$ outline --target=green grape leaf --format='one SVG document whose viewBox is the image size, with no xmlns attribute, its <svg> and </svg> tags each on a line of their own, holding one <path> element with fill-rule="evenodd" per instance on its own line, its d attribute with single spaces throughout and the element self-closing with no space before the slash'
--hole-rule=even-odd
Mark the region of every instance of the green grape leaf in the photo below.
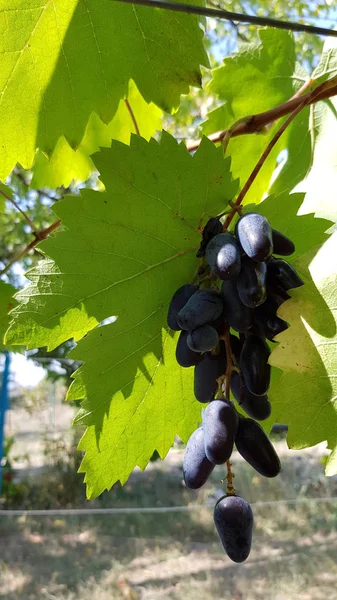
<svg viewBox="0 0 337 600">
<path fill-rule="evenodd" d="M 321 83 L 336 76 L 337 74 L 337 42 L 336 38 L 328 37 L 325 41 L 322 54 L 319 62 L 312 74 L 312 79 L 318 81 L 318 83 Z"/>
<path fill-rule="evenodd" d="M 91 113 L 95 112 L 106 125 L 110 122 L 117 110 L 119 102 L 126 94 L 129 80 L 133 79 L 146 102 L 152 101 L 164 110 L 171 111 L 179 105 L 180 95 L 189 91 L 190 86 L 201 86 L 200 64 L 208 66 L 208 58 L 202 43 L 203 35 L 197 16 L 102 0 L 88 0 L 84 3 L 77 0 L 56 0 L 52 3 L 42 0 L 37 3 L 32 0 L 15 0 L 9 9 L 2 7 L 3 31 L 0 39 L 1 63 L 0 86 L 1 95 L 0 116 L 0 178 L 4 179 L 18 161 L 24 168 L 29 168 L 33 162 L 36 147 L 46 154 L 51 155 L 60 137 L 64 136 L 74 150 L 78 147 L 84 135 Z"/>
<path fill-rule="evenodd" d="M 199 229 L 208 219 L 224 210 L 237 191 L 237 182 L 232 182 L 229 159 L 224 160 L 222 150 L 205 139 L 193 157 L 168 134 L 163 134 L 161 143 L 132 136 L 130 147 L 113 140 L 111 149 L 104 149 L 93 157 L 105 188 L 104 192 L 81 190 L 81 197 L 72 197 L 56 203 L 55 211 L 66 229 L 38 246 L 49 256 L 28 274 L 32 284 L 17 296 L 21 303 L 14 313 L 14 321 L 7 335 L 8 341 L 33 347 L 47 345 L 49 350 L 71 337 L 81 340 L 71 356 L 84 361 L 69 392 L 69 398 L 85 399 L 77 420 L 89 426 L 80 446 L 86 453 L 83 463 L 90 497 L 98 494 L 118 480 L 125 481 L 136 464 L 144 469 L 155 448 L 164 457 L 177 433 L 185 441 L 200 420 L 200 405 L 193 397 L 190 371 L 179 368 L 175 361 L 176 337 L 166 331 L 166 316 L 168 304 L 176 288 L 192 279 L 198 264 L 195 255 L 201 238 Z M 118 316 L 116 322 L 96 327 L 101 322 Z"/>
<path fill-rule="evenodd" d="M 17 305 L 17 301 L 13 297 L 17 290 L 10 284 L 5 283 L 4 281 L 0 280 L 0 351 L 6 350 L 4 343 L 4 337 L 5 333 L 8 328 L 10 320 L 9 312 Z"/>
<path fill-rule="evenodd" d="M 293 36 L 289 32 L 273 29 L 259 30 L 260 42 L 243 46 L 240 52 L 233 56 L 224 60 L 224 65 L 214 70 L 209 90 L 225 103 L 209 114 L 208 119 L 202 126 L 203 133 L 207 135 L 230 127 L 237 120 L 269 109 L 289 99 L 294 93 L 295 50 Z M 230 140 L 227 151 L 231 157 L 233 177 L 240 177 L 240 186 L 244 184 L 274 134 L 279 124 L 269 129 L 265 134 L 240 136 Z M 277 155 L 287 144 L 288 130 L 281 138 L 265 162 L 259 175 L 245 199 L 245 203 L 252 202 L 259 202 L 268 188 L 276 163 Z M 297 127 L 302 135 L 303 129 L 303 114 Z M 304 137 L 302 143 L 306 147 L 308 138 Z"/>
<path fill-rule="evenodd" d="M 311 165 L 313 151 L 312 148 L 312 136 L 311 113 L 312 107 L 305 107 L 293 121 L 284 134 L 286 150 L 285 155 L 273 174 L 272 182 L 268 192 L 277 194 L 287 190 L 291 190 L 304 179 L 308 172 Z M 308 75 L 300 65 L 296 63 L 294 78 L 294 82 L 303 82 L 308 80 Z"/>
<path fill-rule="evenodd" d="M 327 101 L 316 103 L 314 112 L 315 132 L 315 139 L 313 159 L 311 168 L 306 178 L 296 187 L 296 191 L 302 191 L 306 192 L 305 201 L 302 208 L 303 212 L 314 212 L 319 216 L 329 219 L 335 222 L 337 221 L 337 204 L 335 198 L 335 192 L 337 180 L 337 103 L 336 98 L 332 98 Z"/>
<path fill-rule="evenodd" d="M 275 338 L 278 343 L 271 354 L 270 363 L 283 372 L 273 379 L 269 394 L 273 409 L 273 421 L 288 424 L 288 443 L 290 448 L 304 448 L 326 440 L 330 448 L 334 449 L 337 443 L 337 405 L 336 401 L 337 343 L 337 330 L 336 323 L 337 311 L 335 299 L 337 294 L 337 234 L 329 237 L 326 232 L 331 227 L 331 221 L 315 217 L 313 214 L 303 214 L 303 194 L 290 194 L 284 193 L 277 196 L 271 196 L 255 208 L 267 217 L 275 228 L 283 232 L 295 242 L 296 250 L 294 254 L 286 259 L 295 267 L 306 285 L 289 292 L 291 296 L 278 310 L 278 315 L 289 323 L 290 327 Z M 332 474 L 337 472 L 336 451 L 327 463 L 327 473 Z"/>
<path fill-rule="evenodd" d="M 64 137 L 60 138 L 50 159 L 40 151 L 37 152 L 33 168 L 33 176 L 30 187 L 34 189 L 48 187 L 52 189 L 63 185 L 67 187 L 73 181 L 85 182 L 96 169 L 90 156 L 101 147 L 109 147 L 113 138 L 129 144 L 131 133 L 136 133 L 135 126 L 124 99 L 119 102 L 118 110 L 110 124 L 105 125 L 95 113 L 91 114 L 84 137 L 77 150 L 73 150 Z M 161 129 L 161 123 L 162 111 L 152 103 L 146 103 L 134 83 L 130 81 L 129 90 L 127 98 L 135 119 L 141 136 L 148 139 Z"/>
<path fill-rule="evenodd" d="M 333 451 L 326 464 L 326 474 L 331 475 L 337 473 L 336 449 L 337 445 L 337 312 L 336 304 L 337 286 L 336 274 L 337 270 L 337 234 L 335 233 L 327 241 L 314 257 L 311 252 L 295 261 L 294 266 L 303 276 L 305 287 L 292 291 L 292 298 L 279 308 L 278 315 L 290 323 L 290 328 L 278 336 L 279 344 L 272 354 L 270 363 L 284 371 L 281 377 L 273 388 L 271 396 L 276 420 L 288 424 L 288 444 L 290 448 L 305 448 L 326 440 L 329 448 Z"/>
</svg>

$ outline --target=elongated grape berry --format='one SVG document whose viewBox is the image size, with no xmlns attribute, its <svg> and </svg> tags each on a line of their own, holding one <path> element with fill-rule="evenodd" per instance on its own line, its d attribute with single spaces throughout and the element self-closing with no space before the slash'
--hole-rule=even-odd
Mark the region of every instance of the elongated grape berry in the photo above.
<svg viewBox="0 0 337 600">
<path fill-rule="evenodd" d="M 265 395 L 257 396 L 253 394 L 249 391 L 242 378 L 238 372 L 233 371 L 231 375 L 231 390 L 234 397 L 240 406 L 248 416 L 259 421 L 262 421 L 270 417 L 271 412 L 271 405 L 266 394 Z"/>
<path fill-rule="evenodd" d="M 218 292 L 213 290 L 203 289 L 195 292 L 178 314 L 177 318 L 177 322 L 180 328 L 182 329 L 191 331 L 216 319 L 223 312 L 223 301 L 221 296 Z"/>
<path fill-rule="evenodd" d="M 273 252 L 276 254 L 283 256 L 288 256 L 294 253 L 295 249 L 295 245 L 290 239 L 280 232 L 274 229 L 272 230 Z"/>
<path fill-rule="evenodd" d="M 278 297 L 283 299 L 283 302 L 290 298 L 291 297 L 287 292 L 282 286 L 280 283 L 277 283 L 277 280 L 271 283 L 270 278 L 268 274 L 268 264 L 267 266 L 267 300 L 271 295 L 275 295 Z"/>
<path fill-rule="evenodd" d="M 233 405 L 229 400 L 222 399 L 218 399 L 212 401 L 207 407 L 204 413 L 203 420 L 205 447 L 206 457 L 214 464 L 224 464 L 231 456 L 238 425 L 238 415 Z"/>
<path fill-rule="evenodd" d="M 255 335 L 249 335 L 244 342 L 240 356 L 240 366 L 244 380 L 250 392 L 256 395 L 262 395 L 266 394 L 269 388 L 271 368 L 268 363 L 268 359 L 270 354 L 270 350 L 268 345 L 263 338 Z"/>
<path fill-rule="evenodd" d="M 244 562 L 248 558 L 251 548 L 253 525 L 254 520 L 252 510 L 249 504 L 242 498 L 236 495 L 222 497 L 216 504 L 214 511 L 214 522 L 219 536 L 225 551 L 231 560 L 238 563 Z"/>
<path fill-rule="evenodd" d="M 242 269 L 236 281 L 237 290 L 240 299 L 243 304 L 248 307 L 254 308 L 263 303 L 266 299 L 266 286 L 267 266 L 264 262 L 259 263 L 249 259 L 242 261 Z"/>
<path fill-rule="evenodd" d="M 239 274 L 241 266 L 241 258 L 239 246 L 234 236 L 228 233 L 221 233 L 212 238 L 206 248 L 206 260 L 215 276 L 222 280 L 225 280 L 234 278 Z"/>
<path fill-rule="evenodd" d="M 192 434 L 188 441 L 184 455 L 183 468 L 183 475 L 186 486 L 191 489 L 198 489 L 204 485 L 215 466 L 207 458 L 205 453 L 204 438 L 204 434 L 202 428 L 200 427 Z"/>
<path fill-rule="evenodd" d="M 245 305 L 240 299 L 237 289 L 236 282 L 232 280 L 222 282 L 221 293 L 223 298 L 224 308 L 226 319 L 230 327 L 239 332 L 244 332 L 252 325 L 253 319 L 253 312 L 252 308 Z"/>
<path fill-rule="evenodd" d="M 203 326 L 192 331 L 188 335 L 187 340 L 187 344 L 191 350 L 198 353 L 209 351 L 213 349 L 218 344 L 219 338 L 217 331 L 210 325 L 203 325 Z"/>
<path fill-rule="evenodd" d="M 186 368 L 197 365 L 202 358 L 201 353 L 195 352 L 188 346 L 187 341 L 188 335 L 189 335 L 187 331 L 181 331 L 177 344 L 176 349 L 176 359 L 179 365 Z"/>
<path fill-rule="evenodd" d="M 246 213 L 238 221 L 235 229 L 236 235 L 244 251 L 248 257 L 259 262 L 263 262 L 271 256 L 273 251 L 272 230 L 267 218 L 257 213 Z"/>
<path fill-rule="evenodd" d="M 238 451 L 242 456 L 257 472 L 266 477 L 272 478 L 279 474 L 281 467 L 279 458 L 275 450 L 268 437 L 262 428 L 255 420 L 246 418 L 239 416 L 239 426 L 235 440 L 235 444 Z"/>
<path fill-rule="evenodd" d="M 232 353 L 238 365 L 240 364 L 240 356 L 244 341 L 237 337 L 232 334 L 230 334 L 230 342 Z"/>
<path fill-rule="evenodd" d="M 200 258 L 204 256 L 207 245 L 212 238 L 219 234 L 223 231 L 223 226 L 218 218 L 211 218 L 206 224 L 203 230 L 202 236 L 202 240 L 198 251 L 196 257 Z"/>
<path fill-rule="evenodd" d="M 167 317 L 167 322 L 169 327 L 173 330 L 177 331 L 181 329 L 177 322 L 177 317 L 180 310 L 184 307 L 187 302 L 191 297 L 198 289 L 197 285 L 189 284 L 185 284 L 178 289 L 173 296 L 169 306 Z"/>
<path fill-rule="evenodd" d="M 224 309 L 217 319 L 214 320 L 209 323 L 217 332 L 219 336 L 223 335 L 225 333 L 226 327 L 226 317 Z"/>
<path fill-rule="evenodd" d="M 305 284 L 304 283 L 295 270 L 288 262 L 283 259 L 273 259 L 268 262 L 267 281 L 273 286 L 274 284 L 281 285 L 284 290 L 287 291 L 290 289 L 299 287 Z"/>
<path fill-rule="evenodd" d="M 213 400 L 218 387 L 217 380 L 220 377 L 225 374 L 226 365 L 225 347 L 223 341 L 220 344 L 220 352 L 216 356 L 209 353 L 202 355 L 202 360 L 195 366 L 194 373 L 194 394 L 197 400 L 202 403 L 207 403 Z"/>
<path fill-rule="evenodd" d="M 253 328 L 253 332 L 259 336 L 267 339 L 272 342 L 276 336 L 280 333 L 284 331 L 288 328 L 287 322 L 282 319 L 275 314 L 274 315 L 267 312 L 261 311 L 260 313 L 255 315 L 255 319 Z M 262 306 L 258 308 L 263 308 L 264 304 Z"/>
</svg>

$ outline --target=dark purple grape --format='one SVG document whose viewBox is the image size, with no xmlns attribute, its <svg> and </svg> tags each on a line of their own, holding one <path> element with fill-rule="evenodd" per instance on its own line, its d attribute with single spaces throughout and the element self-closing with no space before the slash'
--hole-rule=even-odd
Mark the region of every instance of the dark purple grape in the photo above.
<svg viewBox="0 0 337 600">
<path fill-rule="evenodd" d="M 222 399 L 218 399 L 212 401 L 207 407 L 204 413 L 203 420 L 205 447 L 206 457 L 214 464 L 224 464 L 231 456 L 238 425 L 238 415 L 233 405 L 229 400 Z"/>
<path fill-rule="evenodd" d="M 279 306 L 284 302 L 283 298 L 275 294 L 271 294 L 261 306 L 257 307 L 254 317 L 254 324 L 251 331 L 255 334 L 268 339 L 268 340 L 273 341 L 274 337 L 288 328 L 288 324 L 276 314 Z"/>
<path fill-rule="evenodd" d="M 261 421 L 269 418 L 271 411 L 271 406 L 267 395 L 256 396 L 250 392 L 245 384 L 243 379 L 238 372 L 233 371 L 231 375 L 231 390 L 235 399 L 248 416 L 254 419 Z"/>
<path fill-rule="evenodd" d="M 215 276 L 222 280 L 226 280 L 234 278 L 239 274 L 241 266 L 241 256 L 239 246 L 234 236 L 228 233 L 222 233 L 215 236 L 208 244 L 206 250 L 206 260 Z"/>
<path fill-rule="evenodd" d="M 264 216 L 257 213 L 246 213 L 241 217 L 237 223 L 235 230 L 236 235 L 244 251 L 248 257 L 256 261 L 263 262 L 271 256 L 273 251 L 272 230 L 268 221 Z"/>
<path fill-rule="evenodd" d="M 236 447 L 238 451 L 242 456 L 257 472 L 266 477 L 272 478 L 278 475 L 281 468 L 280 461 L 275 450 L 268 437 L 261 426 L 257 422 L 252 419 L 245 418 L 240 416 L 239 421 L 239 425 L 235 441 Z"/>
<path fill-rule="evenodd" d="M 253 312 L 252 308 L 245 305 L 240 299 L 237 289 L 236 283 L 232 280 L 228 280 L 223 282 L 221 289 L 224 305 L 224 310 L 228 324 L 233 329 L 239 332 L 244 332 L 252 325 L 253 319 Z"/>
<path fill-rule="evenodd" d="M 218 218 L 211 218 L 206 224 L 203 230 L 202 236 L 202 240 L 198 251 L 196 256 L 199 258 L 203 257 L 205 254 L 206 247 L 210 240 L 214 237 L 219 234 L 223 231 L 223 226 Z"/>
<path fill-rule="evenodd" d="M 183 471 L 184 480 L 187 487 L 191 489 L 198 489 L 204 485 L 215 466 L 207 458 L 205 453 L 204 438 L 204 434 L 202 429 L 200 426 L 190 437 L 187 444 L 184 456 Z"/>
<path fill-rule="evenodd" d="M 191 297 L 198 289 L 196 285 L 189 284 L 185 284 L 178 289 L 173 296 L 168 309 L 167 320 L 168 326 L 172 329 L 177 331 L 181 329 L 177 322 L 177 317 L 180 310 L 184 307 L 187 302 Z"/>
<path fill-rule="evenodd" d="M 203 325 L 203 326 L 192 331 L 188 335 L 187 340 L 187 344 L 192 351 L 196 352 L 204 352 L 212 350 L 218 344 L 219 338 L 217 331 L 210 325 Z"/>
<path fill-rule="evenodd" d="M 290 289 L 299 287 L 305 284 L 304 283 L 295 270 L 288 262 L 282 259 L 273 259 L 268 262 L 267 279 L 268 283 L 272 286 L 277 285 L 282 287 L 286 292 Z"/>
<path fill-rule="evenodd" d="M 182 329 L 191 331 L 216 319 L 219 317 L 223 310 L 223 301 L 221 296 L 217 291 L 206 289 L 199 290 L 193 294 L 185 305 L 180 311 L 177 317 L 177 322 L 180 328 Z"/>
<path fill-rule="evenodd" d="M 256 312 L 254 323 L 252 330 L 254 334 L 267 339 L 272 342 L 276 336 L 288 328 L 287 322 L 282 319 L 275 314 L 268 313 L 267 311 L 262 311 L 258 313 Z M 263 304 L 259 309 L 264 307 Z"/>
<path fill-rule="evenodd" d="M 181 367 L 189 367 L 197 365 L 200 361 L 202 357 L 201 357 L 200 353 L 195 352 L 191 349 L 189 347 L 187 343 L 188 333 L 187 331 L 181 331 L 177 344 L 176 349 L 176 359 L 178 363 Z"/>
<path fill-rule="evenodd" d="M 266 300 L 263 304 L 263 306 L 258 307 L 256 311 L 264 310 L 270 313 L 276 314 L 278 309 L 290 296 L 287 294 L 288 298 L 283 297 L 287 293 L 283 293 L 283 295 L 273 291 L 274 290 L 267 286 L 267 296 Z"/>
<path fill-rule="evenodd" d="M 223 335 L 225 333 L 226 327 L 226 318 L 224 310 L 223 310 L 219 317 L 215 320 L 210 322 L 210 324 L 217 332 L 219 336 Z"/>
<path fill-rule="evenodd" d="M 231 560 L 238 563 L 244 562 L 248 558 L 251 548 L 253 525 L 254 521 L 251 507 L 244 499 L 236 495 L 222 497 L 216 504 L 214 511 L 214 520 L 217 531 L 225 551 Z"/>
<path fill-rule="evenodd" d="M 240 361 L 240 356 L 242 348 L 244 341 L 237 337 L 232 334 L 230 334 L 230 341 L 232 353 L 233 354 L 238 365 L 239 365 Z"/>
<path fill-rule="evenodd" d="M 271 295 L 275 296 L 274 295 L 283 300 L 283 302 L 290 298 L 291 297 L 282 286 L 274 282 L 271 285 L 270 278 L 268 278 L 268 263 L 267 265 L 267 300 Z M 281 301 L 279 305 L 283 304 L 282 303 Z"/>
<path fill-rule="evenodd" d="M 206 403 L 210 402 L 214 397 L 217 391 L 218 385 L 216 380 L 224 374 L 226 369 L 226 363 L 225 348 L 222 341 L 220 344 L 220 350 L 219 354 L 215 355 L 208 353 L 202 356 L 202 360 L 195 366 L 194 373 L 194 393 L 196 398 L 199 402 Z"/>
<path fill-rule="evenodd" d="M 274 229 L 272 230 L 273 252 L 276 254 L 284 256 L 289 256 L 295 252 L 295 245 L 290 239 L 280 232 Z"/>
<path fill-rule="evenodd" d="M 249 259 L 245 259 L 242 263 L 241 271 L 236 281 L 237 290 L 240 299 L 243 304 L 248 307 L 254 308 L 263 303 L 266 299 L 266 283 L 267 267 L 265 263 L 261 262 L 262 263 L 255 262 Z"/>
<path fill-rule="evenodd" d="M 255 335 L 249 335 L 246 339 L 243 345 L 240 357 L 240 366 L 245 383 L 251 393 L 258 395 L 262 395 L 266 394 L 269 388 L 271 368 L 268 363 L 268 359 L 270 354 L 270 350 L 268 345 L 263 338 Z"/>
</svg>

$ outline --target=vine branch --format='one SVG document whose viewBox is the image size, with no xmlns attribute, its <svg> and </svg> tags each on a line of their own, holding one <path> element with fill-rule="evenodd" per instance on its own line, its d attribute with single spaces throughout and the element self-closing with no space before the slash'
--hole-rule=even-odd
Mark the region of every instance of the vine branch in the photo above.
<svg viewBox="0 0 337 600">
<path fill-rule="evenodd" d="M 321 84 L 313 91 L 299 98 L 300 102 L 279 129 L 270 141 L 247 180 L 240 192 L 233 206 L 224 223 L 224 230 L 226 230 L 230 224 L 238 209 L 262 167 L 265 161 L 285 130 L 304 107 L 311 103 L 320 93 L 322 89 L 336 85 L 331 83 L 332 80 Z M 337 82 L 337 77 L 335 78 Z"/>
<path fill-rule="evenodd" d="M 35 235 L 38 235 L 38 231 L 36 227 L 29 217 L 21 208 L 14 199 L 9 196 L 6 192 L 0 188 L 0 194 L 7 200 L 12 203 L 15 207 L 22 215 L 31 228 Z"/>
<path fill-rule="evenodd" d="M 0 271 L 0 276 L 6 273 L 11 267 L 14 263 L 21 259 L 41 241 L 47 238 L 49 234 L 59 227 L 61 223 L 61 220 L 57 220 L 48 227 L 40 231 L 34 233 L 35 239 L 13 256 L 13 257 L 10 261 L 2 271 Z"/>
<path fill-rule="evenodd" d="M 302 95 L 303 89 L 308 87 L 309 84 L 312 85 L 313 81 L 309 79 L 302 87 L 291 99 L 267 111 L 248 116 L 239 120 L 230 129 L 216 132 L 207 137 L 214 143 L 221 142 L 225 139 L 247 134 L 258 133 L 265 127 L 282 117 L 288 115 L 293 112 L 306 100 L 306 106 L 331 97 L 337 94 L 337 75 L 329 80 L 321 84 L 314 90 Z M 196 150 L 202 142 L 198 140 L 187 144 L 187 149 L 191 152 Z"/>
<path fill-rule="evenodd" d="M 137 121 L 135 117 L 134 113 L 128 99 L 126 98 L 125 97 L 124 101 L 131 117 L 133 124 L 135 128 L 135 131 L 138 136 L 140 136 L 140 132 Z"/>
</svg>

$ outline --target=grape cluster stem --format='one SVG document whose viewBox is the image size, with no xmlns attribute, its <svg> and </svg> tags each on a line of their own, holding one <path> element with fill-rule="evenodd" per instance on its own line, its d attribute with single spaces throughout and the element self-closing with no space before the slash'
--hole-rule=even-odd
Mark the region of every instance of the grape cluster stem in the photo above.
<svg viewBox="0 0 337 600">
<path fill-rule="evenodd" d="M 226 463 L 227 473 L 225 480 L 221 483 L 224 483 L 224 481 L 227 481 L 227 495 L 232 496 L 232 495 L 236 495 L 236 491 L 233 484 L 233 480 L 235 476 L 232 470 L 232 465 L 229 459 Z"/>
</svg>

